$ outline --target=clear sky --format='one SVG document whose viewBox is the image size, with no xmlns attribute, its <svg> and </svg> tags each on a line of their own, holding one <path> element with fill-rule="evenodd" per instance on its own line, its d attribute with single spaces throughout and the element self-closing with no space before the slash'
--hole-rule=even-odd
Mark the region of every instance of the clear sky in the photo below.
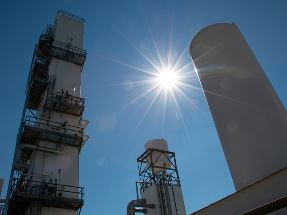
<svg viewBox="0 0 287 215">
<path fill-rule="evenodd" d="M 187 212 L 193 212 L 235 191 L 227 165 L 203 92 L 183 86 L 182 90 L 186 96 L 175 94 L 177 105 L 169 95 L 165 106 L 162 93 L 153 101 L 156 91 L 151 92 L 141 97 L 138 97 L 153 86 L 140 83 L 152 77 L 139 70 L 151 71 L 150 61 L 159 65 L 158 51 L 165 62 L 168 58 L 168 50 L 176 61 L 182 53 L 181 64 L 186 65 L 184 82 L 195 87 L 200 86 L 191 66 L 188 48 L 190 41 L 197 32 L 207 25 L 219 22 L 236 22 L 286 107 L 287 103 L 287 60 L 286 56 L 287 40 L 287 1 L 283 0 L 270 1 L 264 0 L 149 0 L 119 0 L 91 1 L 79 0 L 19 1 L 2 1 L 0 9 L 1 37 L 1 50 L 0 54 L 1 64 L 0 94 L 2 99 L 0 109 L 2 114 L 0 128 L 1 140 L 0 147 L 0 177 L 5 178 L 5 187 L 2 193 L 2 198 L 5 193 L 13 155 L 17 131 L 24 101 L 24 92 L 34 47 L 40 33 L 48 23 L 52 23 L 57 10 L 63 9 L 86 19 L 85 32 L 85 44 L 88 54 L 82 77 L 82 96 L 87 99 L 84 117 L 91 122 L 87 130 L 90 139 L 81 151 L 80 166 L 80 184 L 85 187 L 85 204 L 82 211 L 83 215 L 125 215 L 128 201 L 135 199 L 135 182 L 138 178 L 136 159 L 144 150 L 144 144 L 148 139 L 164 137 L 168 142 L 170 151 L 176 152 L 177 161 Z"/>
</svg>

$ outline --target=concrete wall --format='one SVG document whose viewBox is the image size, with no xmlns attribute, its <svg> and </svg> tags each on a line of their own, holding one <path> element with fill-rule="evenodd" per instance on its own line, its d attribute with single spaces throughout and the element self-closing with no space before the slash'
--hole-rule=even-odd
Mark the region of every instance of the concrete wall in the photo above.
<svg viewBox="0 0 287 215">
<path fill-rule="evenodd" d="M 239 30 L 235 24 L 215 24 L 205 28 L 196 35 L 192 41 L 190 48 L 190 52 L 209 106 L 235 185 L 236 189 L 239 190 L 287 166 L 287 158 L 286 154 L 287 148 L 287 118 L 286 111 L 259 64 Z"/>
</svg>

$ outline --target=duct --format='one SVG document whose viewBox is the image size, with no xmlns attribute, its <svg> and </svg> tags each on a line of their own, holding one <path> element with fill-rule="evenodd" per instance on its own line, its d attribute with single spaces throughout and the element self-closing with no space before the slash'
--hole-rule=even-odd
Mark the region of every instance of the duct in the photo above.
<svg viewBox="0 0 287 215">
<path fill-rule="evenodd" d="M 146 204 L 146 200 L 144 199 L 136 199 L 138 200 L 133 200 L 128 203 L 127 210 L 127 215 L 135 215 L 136 212 L 142 213 L 146 213 L 147 212 L 147 208 L 155 208 L 155 205 L 153 204 Z"/>
</svg>

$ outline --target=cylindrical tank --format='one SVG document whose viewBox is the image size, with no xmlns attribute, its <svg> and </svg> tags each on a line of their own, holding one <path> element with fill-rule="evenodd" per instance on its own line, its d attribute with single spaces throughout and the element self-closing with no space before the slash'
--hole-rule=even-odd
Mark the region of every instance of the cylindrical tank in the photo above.
<svg viewBox="0 0 287 215">
<path fill-rule="evenodd" d="M 286 154 L 287 148 L 287 120 L 286 111 L 271 85 L 268 79 L 238 28 L 235 24 L 221 23 L 223 24 L 216 24 L 206 27 L 195 36 L 190 45 L 190 52 L 209 106 L 235 185 L 236 189 L 239 190 L 287 166 L 287 158 Z"/>
<path fill-rule="evenodd" d="M 163 168 L 167 168 L 171 166 L 170 162 L 166 153 L 159 152 L 157 151 L 153 151 L 151 155 L 153 155 L 147 158 L 150 164 L 151 162 L 156 166 L 154 169 L 154 173 L 163 172 L 166 170 Z M 162 138 L 160 139 L 153 139 L 145 143 L 145 150 L 151 149 L 155 149 L 163 151 L 168 151 L 168 146 L 166 141 Z M 152 161 L 151 159 L 152 157 Z M 157 168 L 158 167 L 160 168 Z"/>
<path fill-rule="evenodd" d="M 168 146 L 166 140 L 165 141 L 162 137 L 161 139 L 153 139 L 149 141 L 148 140 L 145 144 L 145 150 L 148 150 L 150 148 L 157 149 L 165 151 L 168 151 Z"/>
</svg>

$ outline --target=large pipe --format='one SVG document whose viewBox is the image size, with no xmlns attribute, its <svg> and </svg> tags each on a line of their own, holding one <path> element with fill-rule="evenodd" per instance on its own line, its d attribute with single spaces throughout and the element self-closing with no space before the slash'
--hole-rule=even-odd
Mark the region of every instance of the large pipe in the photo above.
<svg viewBox="0 0 287 215">
<path fill-rule="evenodd" d="M 127 210 L 127 215 L 135 215 L 136 212 L 142 213 L 146 213 L 148 208 L 155 208 L 155 205 L 153 204 L 146 204 L 146 200 L 144 199 L 136 199 L 138 200 L 133 200 L 128 203 Z"/>
</svg>

